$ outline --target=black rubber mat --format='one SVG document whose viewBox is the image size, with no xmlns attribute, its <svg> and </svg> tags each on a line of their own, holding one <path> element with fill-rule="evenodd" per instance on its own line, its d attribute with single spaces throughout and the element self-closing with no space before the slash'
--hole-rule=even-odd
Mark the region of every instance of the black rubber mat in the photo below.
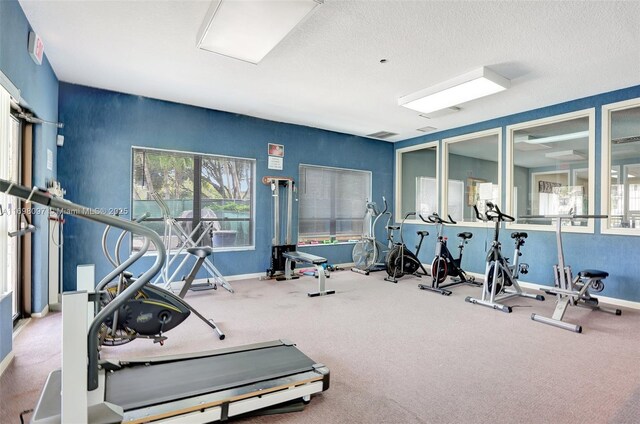
<svg viewBox="0 0 640 424">
<path fill-rule="evenodd" d="M 294 346 L 281 345 L 272 347 L 236 352 L 222 355 L 191 359 L 175 362 L 146 365 L 138 364 L 107 374 L 105 400 L 120 406 L 126 411 L 134 409 L 238 387 L 274 378 L 282 377 L 312 370 L 315 363 Z"/>
</svg>

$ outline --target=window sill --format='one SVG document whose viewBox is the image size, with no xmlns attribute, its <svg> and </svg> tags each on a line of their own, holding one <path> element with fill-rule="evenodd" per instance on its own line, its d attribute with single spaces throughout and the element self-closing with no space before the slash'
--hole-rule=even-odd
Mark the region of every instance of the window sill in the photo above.
<svg viewBox="0 0 640 424">
<path fill-rule="evenodd" d="M 256 251 L 255 246 L 245 246 L 241 247 L 219 248 L 213 248 L 212 250 L 213 254 L 218 253 L 234 252 L 247 251 Z M 153 257 L 157 256 L 157 251 L 147 251 L 142 257 Z M 167 257 L 177 255 L 177 249 L 171 252 L 167 251 Z M 188 254 L 185 249 L 179 254 L 181 255 Z M 133 255 L 137 252 L 132 252 Z"/>
<path fill-rule="evenodd" d="M 351 245 L 355 244 L 360 240 L 355 240 L 353 241 L 347 241 L 331 243 L 299 243 L 298 242 L 297 247 L 317 247 L 325 246 L 346 245 Z"/>
</svg>

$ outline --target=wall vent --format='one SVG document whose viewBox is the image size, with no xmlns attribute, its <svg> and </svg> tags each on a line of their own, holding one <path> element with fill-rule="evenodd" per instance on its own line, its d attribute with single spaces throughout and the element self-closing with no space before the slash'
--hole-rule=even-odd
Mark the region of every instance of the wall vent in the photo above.
<svg viewBox="0 0 640 424">
<path fill-rule="evenodd" d="M 365 136 L 375 138 L 381 139 L 385 139 L 398 135 L 398 133 L 396 133 L 385 131 L 378 131 L 380 132 L 372 133 Z"/>
</svg>

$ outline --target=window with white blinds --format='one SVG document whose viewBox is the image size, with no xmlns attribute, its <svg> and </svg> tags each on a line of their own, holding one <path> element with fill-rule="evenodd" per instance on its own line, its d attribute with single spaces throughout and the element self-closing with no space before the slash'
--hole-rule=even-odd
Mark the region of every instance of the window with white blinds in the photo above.
<svg viewBox="0 0 640 424">
<path fill-rule="evenodd" d="M 317 242 L 321 243 L 345 241 L 359 239 L 362 233 L 363 217 L 367 200 L 371 199 L 371 172 L 355 170 L 307 165 L 299 165 L 300 178 L 298 190 L 299 206 L 299 216 L 298 241 L 309 243 Z"/>
</svg>

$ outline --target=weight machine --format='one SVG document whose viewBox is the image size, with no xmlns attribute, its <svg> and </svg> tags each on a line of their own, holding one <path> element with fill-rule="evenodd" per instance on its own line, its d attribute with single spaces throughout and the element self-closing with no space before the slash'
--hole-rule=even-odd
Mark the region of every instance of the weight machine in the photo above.
<svg viewBox="0 0 640 424">
<path fill-rule="evenodd" d="M 266 279 L 287 280 L 300 278 L 293 273 L 296 263 L 310 264 L 315 267 L 318 280 L 318 291 L 308 293 L 308 297 L 313 297 L 334 294 L 335 290 L 326 290 L 326 280 L 328 272 L 323 265 L 327 263 L 327 259 L 319 256 L 297 251 L 296 244 L 292 242 L 292 226 L 293 196 L 295 185 L 293 178 L 287 177 L 264 176 L 262 180 L 263 184 L 270 186 L 272 192 L 273 214 L 273 233 L 270 268 L 266 271 Z M 285 236 L 285 243 L 281 243 L 282 233 L 280 211 L 280 188 L 284 188 L 286 195 Z"/>
</svg>

